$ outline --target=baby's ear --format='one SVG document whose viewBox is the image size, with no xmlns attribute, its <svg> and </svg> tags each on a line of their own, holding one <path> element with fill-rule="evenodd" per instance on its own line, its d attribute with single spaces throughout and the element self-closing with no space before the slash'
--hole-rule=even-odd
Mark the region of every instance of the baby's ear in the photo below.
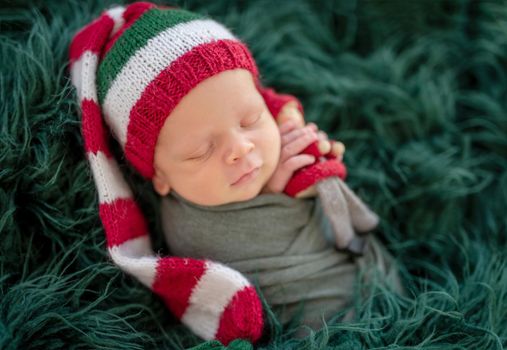
<svg viewBox="0 0 507 350">
<path fill-rule="evenodd" d="M 165 177 L 157 172 L 156 172 L 152 179 L 152 183 L 155 190 L 160 196 L 166 196 L 170 191 L 170 187 Z"/>
</svg>

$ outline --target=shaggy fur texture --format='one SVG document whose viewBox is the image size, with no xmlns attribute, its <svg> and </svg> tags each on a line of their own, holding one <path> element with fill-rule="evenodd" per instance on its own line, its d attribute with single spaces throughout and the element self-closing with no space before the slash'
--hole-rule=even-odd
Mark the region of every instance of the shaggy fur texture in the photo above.
<svg viewBox="0 0 507 350">
<path fill-rule="evenodd" d="M 503 1 L 309 1 L 186 1 L 172 2 L 193 11 L 207 13 L 229 26 L 252 49 L 265 84 L 298 96 L 303 103 L 308 121 L 315 121 L 334 138 L 347 144 L 345 160 L 349 170 L 348 184 L 382 217 L 377 233 L 399 261 L 407 296 L 402 297 L 375 285 L 363 299 L 358 285 L 355 320 L 351 323 L 329 322 L 328 327 L 297 339 L 297 321 L 283 329 L 272 314 L 268 313 L 267 329 L 258 349 L 503 349 L 507 344 L 507 8 Z M 0 349 L 120 349 L 171 348 L 222 349 L 218 342 L 203 343 L 172 317 L 159 299 L 139 283 L 112 265 L 107 256 L 93 180 L 84 156 L 76 98 L 67 71 L 68 45 L 73 34 L 113 1 L 14 1 L 0 10 Z M 167 254 L 157 218 L 155 194 L 126 166 L 150 223 L 157 249 Z M 227 349 L 252 349 L 251 344 L 236 340 Z"/>
</svg>

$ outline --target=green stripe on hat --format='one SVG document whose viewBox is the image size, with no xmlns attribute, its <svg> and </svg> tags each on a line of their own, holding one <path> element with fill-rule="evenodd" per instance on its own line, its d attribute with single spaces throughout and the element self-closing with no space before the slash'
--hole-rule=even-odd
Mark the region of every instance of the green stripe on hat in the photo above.
<svg viewBox="0 0 507 350">
<path fill-rule="evenodd" d="M 135 52 L 147 44 L 148 40 L 163 31 L 176 25 L 205 17 L 195 13 L 180 9 L 162 9 L 154 8 L 147 11 L 130 27 L 121 35 L 105 56 L 99 66 L 97 73 L 97 93 L 100 105 L 102 104 L 108 90 L 116 77 L 124 66 Z"/>
</svg>

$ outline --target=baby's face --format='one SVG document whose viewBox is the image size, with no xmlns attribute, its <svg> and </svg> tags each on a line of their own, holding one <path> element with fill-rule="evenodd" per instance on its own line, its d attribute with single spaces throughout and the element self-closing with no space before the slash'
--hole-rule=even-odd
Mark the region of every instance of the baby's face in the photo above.
<svg viewBox="0 0 507 350">
<path fill-rule="evenodd" d="M 166 195 L 172 189 L 189 201 L 202 205 L 218 205 L 251 199 L 258 195 L 276 169 L 280 154 L 280 135 L 275 121 L 257 90 L 250 72 L 242 68 L 223 72 L 205 80 L 198 85 L 185 96 L 167 118 L 158 138 L 155 150 L 154 161 L 155 174 L 153 180 L 153 186 L 160 195 Z M 253 170 L 249 175 L 243 176 Z"/>
</svg>

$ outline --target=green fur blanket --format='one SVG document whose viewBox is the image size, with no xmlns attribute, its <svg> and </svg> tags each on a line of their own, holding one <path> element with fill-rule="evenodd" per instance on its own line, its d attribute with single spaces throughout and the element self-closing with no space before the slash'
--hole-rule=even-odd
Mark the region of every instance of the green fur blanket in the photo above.
<svg viewBox="0 0 507 350">
<path fill-rule="evenodd" d="M 297 320 L 283 328 L 266 306 L 267 327 L 258 349 L 502 349 L 507 347 L 507 9 L 505 1 L 427 1 L 405 0 L 281 1 L 185 0 L 172 3 L 190 10 L 208 14 L 225 24 L 251 47 L 266 85 L 297 96 L 305 106 L 306 118 L 348 146 L 344 159 L 349 171 L 347 182 L 382 218 L 376 233 L 399 262 L 407 296 L 400 296 L 377 286 L 356 302 L 356 318 L 349 323 L 330 322 L 325 328 L 299 339 Z M 224 349 L 218 342 L 203 342 L 173 318 L 160 299 L 110 262 L 98 213 L 98 199 L 83 148 L 77 102 L 68 74 L 67 49 L 73 33 L 115 1 L 39 1 L 9 1 L 0 11 L 0 349 Z M 151 186 L 132 173 L 132 183 L 149 220 L 157 252 L 166 253 Z M 226 349 L 253 349 L 252 344 L 237 340 Z"/>
</svg>

